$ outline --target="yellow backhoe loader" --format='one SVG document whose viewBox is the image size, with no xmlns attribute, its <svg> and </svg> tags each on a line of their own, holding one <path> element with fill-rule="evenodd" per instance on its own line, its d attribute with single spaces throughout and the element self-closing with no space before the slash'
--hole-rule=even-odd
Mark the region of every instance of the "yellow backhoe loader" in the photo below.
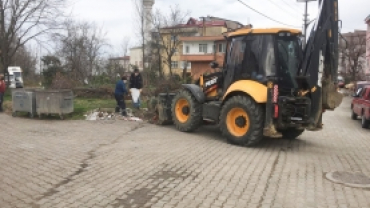
<svg viewBox="0 0 370 208">
<path fill-rule="evenodd" d="M 306 130 L 315 131 L 322 129 L 322 114 L 327 110 L 334 110 L 342 101 L 342 95 L 337 90 L 338 54 L 338 0 L 319 0 L 319 15 L 313 28 L 305 49 L 302 51 L 301 34 L 299 30 L 284 28 L 273 28 L 265 29 L 243 28 L 226 34 L 227 48 L 224 64 L 221 71 L 205 76 L 201 76 L 196 84 L 184 84 L 176 94 L 161 93 L 158 107 L 161 123 L 174 123 L 178 130 L 185 132 L 191 132 L 203 125 L 204 121 L 211 122 L 219 126 L 223 135 L 233 144 L 251 146 L 257 144 L 264 136 L 278 138 L 284 137 L 292 139 L 296 138 Z M 219 68 L 218 64 L 212 61 L 211 68 Z"/>
</svg>

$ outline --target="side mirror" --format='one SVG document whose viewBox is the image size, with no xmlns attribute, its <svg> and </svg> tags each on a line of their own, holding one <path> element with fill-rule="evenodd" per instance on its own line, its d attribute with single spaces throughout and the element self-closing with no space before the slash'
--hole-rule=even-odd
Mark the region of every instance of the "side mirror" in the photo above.
<svg viewBox="0 0 370 208">
<path fill-rule="evenodd" d="M 356 91 L 358 92 L 356 92 L 351 96 L 357 98 L 358 96 L 359 98 L 362 91 L 362 88 L 360 88 Z"/>
<path fill-rule="evenodd" d="M 211 62 L 210 66 L 212 66 L 210 67 L 214 69 L 219 67 L 219 64 L 217 62 L 213 61 L 214 62 Z"/>
</svg>

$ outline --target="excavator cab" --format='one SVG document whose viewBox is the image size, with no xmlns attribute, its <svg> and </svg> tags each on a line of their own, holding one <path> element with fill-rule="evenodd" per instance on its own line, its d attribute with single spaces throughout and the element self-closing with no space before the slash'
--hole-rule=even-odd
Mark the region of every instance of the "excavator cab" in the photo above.
<svg viewBox="0 0 370 208">
<path fill-rule="evenodd" d="M 301 34 L 299 30 L 285 29 L 275 28 L 277 29 L 244 29 L 228 34 L 228 43 L 227 54 L 225 58 L 223 90 L 226 92 L 229 87 L 235 82 L 239 80 L 251 80 L 266 85 L 269 78 L 276 78 L 277 83 L 281 89 L 289 93 L 295 88 L 297 88 L 297 84 L 295 80 L 296 75 L 303 57 L 301 46 L 300 37 Z"/>
<path fill-rule="evenodd" d="M 299 35 L 301 35 L 299 30 L 283 29 L 248 29 L 240 30 L 234 33 L 229 34 L 224 66 L 222 66 L 222 72 L 218 72 L 207 75 L 202 75 L 196 84 L 201 86 L 205 95 L 207 100 L 218 99 L 222 97 L 223 92 L 226 92 L 233 83 L 239 80 L 252 80 L 262 84 L 267 85 L 267 77 L 278 77 L 278 84 L 288 92 L 297 87 L 295 77 L 302 59 L 302 48 Z M 219 68 L 218 63 L 214 62 L 210 64 L 212 68 Z"/>
</svg>

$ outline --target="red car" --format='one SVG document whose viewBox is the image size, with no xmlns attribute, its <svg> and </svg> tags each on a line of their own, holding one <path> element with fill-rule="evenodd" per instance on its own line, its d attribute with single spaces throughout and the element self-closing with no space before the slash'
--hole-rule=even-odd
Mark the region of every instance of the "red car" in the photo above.
<svg viewBox="0 0 370 208">
<path fill-rule="evenodd" d="M 338 87 L 340 88 L 344 88 L 345 86 L 345 82 L 343 77 L 342 76 L 338 76 Z"/>
<path fill-rule="evenodd" d="M 357 92 L 353 96 L 354 98 L 351 105 L 352 112 L 351 119 L 356 120 L 358 116 L 361 116 L 362 122 L 361 121 L 363 129 L 364 128 L 368 128 L 370 124 L 370 86 L 365 86 L 362 88 L 358 88 Z"/>
<path fill-rule="evenodd" d="M 363 88 L 365 86 L 370 85 L 370 81 L 359 81 L 355 83 L 354 92 L 355 94 L 359 88 Z"/>
</svg>

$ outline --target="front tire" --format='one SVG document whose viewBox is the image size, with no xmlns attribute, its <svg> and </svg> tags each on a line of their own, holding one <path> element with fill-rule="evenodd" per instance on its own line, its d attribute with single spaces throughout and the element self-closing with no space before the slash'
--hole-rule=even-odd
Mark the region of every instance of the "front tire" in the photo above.
<svg viewBox="0 0 370 208">
<path fill-rule="evenodd" d="M 368 128 L 370 124 L 370 120 L 367 120 L 364 113 L 363 113 L 361 121 L 361 124 L 362 128 Z"/>
<path fill-rule="evenodd" d="M 201 126 L 202 122 L 202 104 L 198 102 L 192 94 L 188 91 L 183 89 L 174 97 L 172 104 L 172 115 L 173 121 L 176 127 L 179 131 L 186 132 L 190 132 L 194 131 Z"/>
<path fill-rule="evenodd" d="M 233 144 L 240 145 L 252 146 L 257 144 L 263 137 L 264 114 L 261 106 L 259 105 L 251 98 L 247 96 L 234 96 L 227 101 L 222 108 L 221 112 L 220 121 L 220 128 L 223 135 L 227 138 L 228 142 Z"/>
<path fill-rule="evenodd" d="M 357 116 L 358 117 L 353 110 L 353 109 L 352 107 L 351 119 L 353 120 L 357 120 Z"/>
</svg>

